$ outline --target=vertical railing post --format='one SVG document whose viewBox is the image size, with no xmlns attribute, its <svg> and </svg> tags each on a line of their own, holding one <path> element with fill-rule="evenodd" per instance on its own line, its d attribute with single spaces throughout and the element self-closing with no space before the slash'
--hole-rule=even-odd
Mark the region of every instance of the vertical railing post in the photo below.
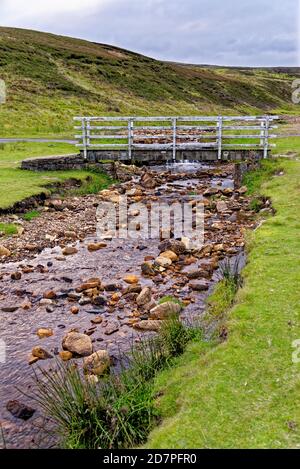
<svg viewBox="0 0 300 469">
<path fill-rule="evenodd" d="M 133 131 L 133 123 L 132 119 L 129 119 L 128 122 L 128 155 L 130 160 L 132 161 L 132 155 Z"/>
<path fill-rule="evenodd" d="M 218 145 L 218 160 L 221 160 L 222 156 L 222 137 L 223 117 L 219 116 L 218 118 L 217 127 L 218 133 L 217 137 Z"/>
<path fill-rule="evenodd" d="M 260 127 L 261 127 L 260 136 L 260 145 L 264 151 L 265 141 L 265 120 L 266 119 L 262 120 Z"/>
<path fill-rule="evenodd" d="M 87 159 L 87 142 L 86 125 L 86 118 L 82 118 L 82 139 L 83 145 L 84 159 Z"/>
<path fill-rule="evenodd" d="M 87 158 L 87 150 L 90 146 L 90 135 L 91 131 L 90 126 L 91 128 L 90 120 L 91 119 L 87 118 L 86 125 L 86 153 L 85 158 Z"/>
<path fill-rule="evenodd" d="M 172 119 L 173 127 L 173 162 L 177 161 L 176 160 L 176 152 L 177 134 L 177 119 L 175 118 Z"/>
<path fill-rule="evenodd" d="M 269 140 L 269 118 L 268 115 L 265 119 L 265 123 L 264 138 L 264 158 L 265 160 L 268 156 Z"/>
</svg>

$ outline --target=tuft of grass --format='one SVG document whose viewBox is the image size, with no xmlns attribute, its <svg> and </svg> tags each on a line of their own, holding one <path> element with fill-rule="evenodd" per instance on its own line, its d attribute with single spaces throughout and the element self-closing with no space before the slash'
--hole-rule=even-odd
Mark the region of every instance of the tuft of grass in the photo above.
<svg viewBox="0 0 300 469">
<path fill-rule="evenodd" d="M 28 212 L 23 215 L 23 219 L 27 221 L 31 221 L 31 220 L 40 216 L 40 212 L 37 210 L 33 210 Z"/>
<path fill-rule="evenodd" d="M 207 304 L 208 308 L 207 311 L 209 316 L 213 318 L 222 318 L 230 308 L 233 304 L 236 293 L 236 285 L 232 282 L 224 279 L 218 282 L 213 292 L 207 300 Z"/>
<path fill-rule="evenodd" d="M 159 416 L 155 406 L 154 379 L 158 371 L 172 366 L 174 359 L 184 351 L 189 341 L 201 338 L 201 332 L 196 328 L 187 327 L 176 318 L 172 318 L 164 324 L 157 335 L 132 348 L 130 354 L 121 360 L 121 371 L 110 376 L 104 376 L 98 384 L 92 383 L 82 374 L 77 366 L 57 364 L 55 372 L 42 370 L 37 374 L 35 398 L 39 403 L 47 416 L 54 422 L 61 440 L 61 446 L 68 448 L 126 448 L 135 446 L 144 442 Z"/>
<path fill-rule="evenodd" d="M 4 223 L 0 223 L 0 233 L 2 233 L 6 236 L 10 236 L 18 233 L 18 227 L 14 224 Z"/>
</svg>

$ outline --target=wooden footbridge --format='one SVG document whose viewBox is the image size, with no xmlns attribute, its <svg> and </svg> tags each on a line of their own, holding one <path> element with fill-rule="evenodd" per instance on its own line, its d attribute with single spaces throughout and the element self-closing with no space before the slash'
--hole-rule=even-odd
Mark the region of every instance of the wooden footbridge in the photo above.
<svg viewBox="0 0 300 469">
<path fill-rule="evenodd" d="M 279 116 L 189 116 L 167 117 L 75 117 L 77 146 L 81 151 L 82 156 L 89 161 L 117 160 L 146 163 L 189 161 L 239 160 L 251 157 L 262 158 L 267 158 L 271 148 L 276 146 L 269 141 L 277 136 L 271 132 L 278 127 L 273 123 Z"/>
</svg>

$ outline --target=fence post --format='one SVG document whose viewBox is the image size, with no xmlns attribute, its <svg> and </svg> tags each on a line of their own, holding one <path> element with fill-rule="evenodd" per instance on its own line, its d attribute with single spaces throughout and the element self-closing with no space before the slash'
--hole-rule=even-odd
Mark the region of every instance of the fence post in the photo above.
<svg viewBox="0 0 300 469">
<path fill-rule="evenodd" d="M 177 119 L 175 118 L 172 119 L 173 125 L 173 160 L 175 163 L 176 159 L 176 151 L 177 133 Z"/>
<path fill-rule="evenodd" d="M 223 119 L 220 115 L 218 118 L 217 128 L 218 126 L 218 137 L 217 135 L 218 143 L 218 159 L 221 160 L 222 156 L 222 127 Z"/>
</svg>

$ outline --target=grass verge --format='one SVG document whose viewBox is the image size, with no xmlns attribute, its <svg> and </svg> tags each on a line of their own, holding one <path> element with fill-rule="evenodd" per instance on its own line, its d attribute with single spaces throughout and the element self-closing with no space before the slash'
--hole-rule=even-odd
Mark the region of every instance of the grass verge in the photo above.
<svg viewBox="0 0 300 469">
<path fill-rule="evenodd" d="M 82 171 L 78 170 L 62 171 L 53 171 L 37 172 L 21 170 L 18 166 L 21 160 L 31 157 L 67 154 L 72 152 L 73 147 L 67 144 L 45 143 L 33 143 L 0 144 L 0 209 L 7 209 L 11 207 L 16 203 L 29 197 L 45 193 L 50 193 L 51 190 L 49 186 L 59 184 L 71 179 L 75 179 L 82 182 L 82 186 L 77 191 L 76 195 L 83 195 L 89 193 L 95 193 L 108 186 L 112 182 L 108 176 L 94 171 Z"/>
<path fill-rule="evenodd" d="M 300 192 L 300 161 L 280 161 L 284 176 L 270 178 L 268 162 L 263 170 L 248 176 L 249 189 L 254 192 L 262 185 L 261 190 L 265 196 L 271 197 L 276 210 L 276 215 L 268 219 L 256 232 L 252 233 L 248 263 L 243 273 L 244 284 L 237 294 L 235 305 L 229 314 L 227 324 L 228 340 L 220 344 L 196 342 L 188 346 L 187 350 L 178 360 L 176 367 L 162 372 L 155 378 L 155 391 L 161 396 L 156 402 L 157 411 L 163 416 L 163 421 L 151 434 L 147 443 L 147 448 L 291 448 L 299 446 L 300 430 L 299 378 L 300 366 L 292 361 L 293 341 L 300 338 L 300 292 L 299 288 L 300 274 L 299 264 L 300 246 L 299 230 Z"/>
</svg>

